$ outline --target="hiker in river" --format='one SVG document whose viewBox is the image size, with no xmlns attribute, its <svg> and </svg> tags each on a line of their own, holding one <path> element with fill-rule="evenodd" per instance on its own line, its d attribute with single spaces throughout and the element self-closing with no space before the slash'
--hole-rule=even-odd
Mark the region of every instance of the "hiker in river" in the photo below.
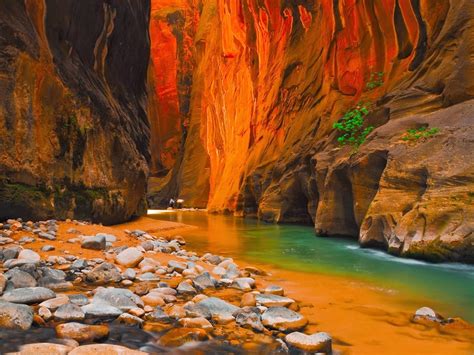
<svg viewBox="0 0 474 355">
<path fill-rule="evenodd" d="M 173 209 L 175 205 L 175 201 L 172 197 L 169 202 L 169 208 Z"/>
</svg>

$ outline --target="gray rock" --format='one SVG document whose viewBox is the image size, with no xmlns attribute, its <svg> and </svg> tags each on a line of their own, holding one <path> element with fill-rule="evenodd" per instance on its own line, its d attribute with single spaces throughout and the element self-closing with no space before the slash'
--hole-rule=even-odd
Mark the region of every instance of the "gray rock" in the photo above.
<svg viewBox="0 0 474 355">
<path fill-rule="evenodd" d="M 96 267 L 88 273 L 86 277 L 86 281 L 90 283 L 97 284 L 116 283 L 120 282 L 122 278 L 119 269 L 115 265 L 105 262 Z"/>
<path fill-rule="evenodd" d="M 39 262 L 41 259 L 40 255 L 32 250 L 28 249 L 25 249 L 21 251 L 18 256 L 17 259 L 21 260 L 25 260 L 35 262 Z"/>
<path fill-rule="evenodd" d="M 69 322 L 70 321 L 80 321 L 84 320 L 85 316 L 85 314 L 81 308 L 77 305 L 71 303 L 67 303 L 67 304 L 62 305 L 55 311 L 54 316 L 56 320 Z"/>
<path fill-rule="evenodd" d="M 4 245 L 6 244 L 13 243 L 14 241 L 14 239 L 7 237 L 0 236 L 0 245 Z"/>
<path fill-rule="evenodd" d="M 286 307 L 290 305 L 295 302 L 293 299 L 273 294 L 257 294 L 256 297 L 256 303 L 266 307 Z"/>
<path fill-rule="evenodd" d="M 219 320 L 226 320 L 233 319 L 233 313 L 237 311 L 239 308 L 219 298 L 213 297 L 209 297 L 197 303 L 197 306 L 208 310 L 211 314 L 212 318 Z"/>
<path fill-rule="evenodd" d="M 137 277 L 138 280 L 141 281 L 159 281 L 160 279 L 160 277 L 155 274 L 151 272 L 146 272 Z"/>
<path fill-rule="evenodd" d="M 215 288 L 216 284 L 217 283 L 215 279 L 211 277 L 211 275 L 207 272 L 205 272 L 193 279 L 193 284 L 198 290 L 202 291 L 208 288 Z"/>
<path fill-rule="evenodd" d="M 262 323 L 264 326 L 284 332 L 298 330 L 303 328 L 307 325 L 307 320 L 302 315 L 287 308 L 283 307 L 270 307 L 261 315 Z"/>
<path fill-rule="evenodd" d="M 18 268 L 13 268 L 15 269 L 11 269 L 4 275 L 9 279 L 9 283 L 14 287 L 12 288 L 36 287 L 37 286 L 37 282 L 33 276 L 32 276 L 28 273 L 23 271 Z"/>
<path fill-rule="evenodd" d="M 197 294 L 197 292 L 195 288 L 187 282 L 181 282 L 176 289 L 177 293 L 181 295 L 193 295 Z"/>
<path fill-rule="evenodd" d="M 50 233 L 40 232 L 38 235 L 39 238 L 52 241 L 55 240 L 56 240 L 56 236 Z"/>
<path fill-rule="evenodd" d="M 25 237 L 22 237 L 17 241 L 21 244 L 26 244 L 34 242 L 37 239 L 27 236 L 23 236 Z"/>
<path fill-rule="evenodd" d="M 258 332 L 264 332 L 264 327 L 261 321 L 260 312 L 259 314 L 258 308 L 252 307 L 245 307 L 237 311 L 232 315 L 236 318 L 236 323 L 242 327 L 248 329 L 252 329 Z"/>
<path fill-rule="evenodd" d="M 172 320 L 160 307 L 156 307 L 153 312 L 149 313 L 145 315 L 145 320 L 152 322 L 170 323 Z"/>
<path fill-rule="evenodd" d="M 130 247 L 119 253 L 116 258 L 116 262 L 121 265 L 127 267 L 134 267 L 138 265 L 143 258 L 143 254 L 141 251 L 134 247 Z"/>
<path fill-rule="evenodd" d="M 83 259 L 76 259 L 71 265 L 71 270 L 81 270 L 86 268 L 87 266 L 88 268 L 88 264 L 87 260 Z"/>
<path fill-rule="evenodd" d="M 413 318 L 416 321 L 421 321 L 425 320 L 435 322 L 440 322 L 444 319 L 440 316 L 432 309 L 428 307 L 422 307 L 417 310 Z"/>
<path fill-rule="evenodd" d="M 94 236 L 84 237 L 84 238 L 81 244 L 81 247 L 85 249 L 100 250 L 104 250 L 106 246 L 106 240 L 104 236 L 102 235 L 98 235 L 100 236 Z"/>
<path fill-rule="evenodd" d="M 16 259 L 22 249 L 20 247 L 14 246 L 15 247 L 10 247 L 3 249 L 2 253 L 3 255 L 3 260 L 7 260 Z"/>
<path fill-rule="evenodd" d="M 127 311 L 131 309 L 139 307 L 143 308 L 144 304 L 140 297 L 136 295 L 128 289 L 114 288 L 100 288 L 96 293 L 93 298 L 92 303 L 109 305 L 118 308 L 123 311 Z"/>
<path fill-rule="evenodd" d="M 26 330 L 30 328 L 32 324 L 34 315 L 33 310 L 30 306 L 23 305 L 6 302 L 0 300 L 0 328 Z"/>
<path fill-rule="evenodd" d="M 222 278 L 229 279 L 234 279 L 238 277 L 239 277 L 240 273 L 239 269 L 234 265 L 236 264 L 229 264 L 227 268 L 227 272 L 222 276 Z"/>
<path fill-rule="evenodd" d="M 135 270 L 131 268 L 127 268 L 123 274 L 122 275 L 123 279 L 134 281 L 136 277 L 136 272 Z"/>
<path fill-rule="evenodd" d="M 51 245 L 46 245 L 44 246 L 40 249 L 44 252 L 46 252 L 55 250 L 55 247 Z"/>
<path fill-rule="evenodd" d="M 2 298 L 5 301 L 15 303 L 27 304 L 31 304 L 40 303 L 46 300 L 56 297 L 55 293 L 49 289 L 42 287 L 28 287 L 24 288 L 20 288 L 5 292 Z"/>
<path fill-rule="evenodd" d="M 188 266 L 184 263 L 179 262 L 172 260 L 168 262 L 168 267 L 172 269 L 172 271 L 176 271 L 180 273 L 182 273 L 187 267 Z"/>
<path fill-rule="evenodd" d="M 298 332 L 289 333 L 285 338 L 286 343 L 292 347 L 307 353 L 320 353 L 331 354 L 332 350 L 332 340 L 328 333 L 321 332 L 315 333 L 311 335 L 307 335 L 303 333 Z"/>
<path fill-rule="evenodd" d="M 109 319 L 114 319 L 119 316 L 123 313 L 120 309 L 112 306 L 101 303 L 97 304 L 98 303 L 91 303 L 81 307 L 82 310 L 85 314 L 86 318 Z"/>
<path fill-rule="evenodd" d="M 267 294 L 272 294 L 282 296 L 284 295 L 284 290 L 281 286 L 275 285 L 270 285 L 266 287 L 263 292 Z"/>
<path fill-rule="evenodd" d="M 186 316 L 194 318 L 198 317 L 202 317 L 207 319 L 211 319 L 212 315 L 208 308 L 199 305 L 193 304 L 187 304 L 184 308 L 186 312 Z"/>
<path fill-rule="evenodd" d="M 98 233 L 97 232 L 96 237 L 101 237 L 103 236 L 105 238 L 106 242 L 113 243 L 117 241 L 117 237 L 111 234 L 103 233 Z"/>
<path fill-rule="evenodd" d="M 255 286 L 255 280 L 251 278 L 238 278 L 234 279 L 231 285 L 232 288 L 235 288 L 245 292 L 251 291 Z"/>
</svg>

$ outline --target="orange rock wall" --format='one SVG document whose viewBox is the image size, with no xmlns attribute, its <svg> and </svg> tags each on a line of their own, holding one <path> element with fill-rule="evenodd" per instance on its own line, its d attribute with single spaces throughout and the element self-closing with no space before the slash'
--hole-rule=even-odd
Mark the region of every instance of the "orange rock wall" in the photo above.
<svg viewBox="0 0 474 355">
<path fill-rule="evenodd" d="M 262 218 L 279 222 L 314 222 L 318 231 L 325 234 L 359 235 L 361 227 L 378 188 L 379 179 L 392 153 L 380 154 L 381 160 L 366 154 L 363 165 L 376 170 L 374 181 L 360 191 L 349 186 L 348 194 L 342 194 L 338 183 L 328 181 L 338 163 L 351 165 L 357 157 L 338 147 L 332 124 L 359 102 L 370 102 L 371 112 L 368 119 L 376 128 L 367 141 L 376 140 L 378 128 L 407 116 L 432 112 L 474 98 L 474 91 L 469 79 L 473 79 L 472 52 L 472 2 L 437 0 L 305 0 L 287 1 L 265 0 L 204 0 L 198 4 L 180 2 L 173 5 L 195 21 L 195 30 L 175 33 L 174 37 L 191 36 L 195 44 L 191 47 L 193 61 L 189 117 L 190 123 L 186 140 L 175 155 L 180 157 L 159 188 L 151 191 L 151 204 L 163 202 L 171 194 L 183 197 L 189 205 L 206 205 L 210 211 L 229 211 L 239 215 L 257 215 Z M 178 53 L 171 67 L 177 77 L 187 61 Z M 367 89 L 367 83 L 374 81 L 373 74 L 383 72 L 383 86 Z M 353 175 L 337 177 L 342 185 L 361 184 Z M 173 115 L 159 117 L 165 128 L 177 123 Z M 155 1 L 154 8 L 166 7 L 163 1 Z M 202 197 L 203 191 L 208 191 L 207 203 Z M 174 139 L 179 139 L 178 131 L 172 131 Z M 332 216 L 331 223 L 324 215 Z M 163 106 L 172 105 L 174 99 Z M 157 93 L 165 100 L 165 94 Z"/>
</svg>

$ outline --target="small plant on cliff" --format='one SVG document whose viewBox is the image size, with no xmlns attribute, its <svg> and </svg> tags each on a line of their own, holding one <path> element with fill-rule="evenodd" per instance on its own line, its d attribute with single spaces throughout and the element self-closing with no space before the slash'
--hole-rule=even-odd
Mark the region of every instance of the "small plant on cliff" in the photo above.
<svg viewBox="0 0 474 355">
<path fill-rule="evenodd" d="M 384 72 L 372 72 L 370 76 L 370 78 L 366 85 L 367 90 L 372 90 L 378 87 L 379 87 L 383 86 L 384 82 Z"/>
<path fill-rule="evenodd" d="M 408 129 L 404 134 L 402 137 L 402 140 L 412 142 L 416 142 L 421 140 L 425 140 L 434 136 L 440 132 L 439 128 L 435 127 L 428 129 L 429 128 L 425 126 L 415 129 Z"/>
<path fill-rule="evenodd" d="M 337 139 L 340 145 L 351 145 L 355 151 L 365 142 L 366 138 L 374 128 L 373 126 L 366 126 L 365 117 L 370 113 L 368 105 L 364 104 L 358 104 L 356 107 L 346 112 L 342 118 L 337 122 L 332 127 L 342 133 Z"/>
</svg>

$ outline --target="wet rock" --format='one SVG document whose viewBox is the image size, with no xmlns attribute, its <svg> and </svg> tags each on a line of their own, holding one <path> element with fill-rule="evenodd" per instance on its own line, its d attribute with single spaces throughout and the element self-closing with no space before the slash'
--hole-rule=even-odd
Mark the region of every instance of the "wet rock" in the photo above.
<svg viewBox="0 0 474 355">
<path fill-rule="evenodd" d="M 124 313 L 118 317 L 115 322 L 128 326 L 133 327 L 137 327 L 142 328 L 144 323 L 144 321 L 140 318 L 131 314 L 127 313 Z"/>
<path fill-rule="evenodd" d="M 82 309 L 78 306 L 74 304 L 70 303 L 59 306 L 58 308 L 55 312 L 54 315 L 55 319 L 59 321 L 64 321 L 68 322 L 75 321 L 80 321 L 84 320 L 85 316 L 85 314 Z"/>
<path fill-rule="evenodd" d="M 231 285 L 232 288 L 235 288 L 245 292 L 251 291 L 254 286 L 255 288 L 255 280 L 251 278 L 237 278 L 235 279 L 234 279 Z"/>
<path fill-rule="evenodd" d="M 256 297 L 256 303 L 266 307 L 286 307 L 290 305 L 295 302 L 294 300 L 289 298 L 272 294 L 257 294 Z"/>
<path fill-rule="evenodd" d="M 413 317 L 413 321 L 418 323 L 425 324 L 434 323 L 432 322 L 438 323 L 443 321 L 443 318 L 432 309 L 428 307 L 423 307 L 418 309 Z"/>
<path fill-rule="evenodd" d="M 106 247 L 106 240 L 104 236 L 102 235 L 98 235 L 100 236 L 92 236 L 84 237 L 82 242 L 81 244 L 81 248 L 87 249 L 98 250 L 104 250 Z"/>
<path fill-rule="evenodd" d="M 209 288 L 215 288 L 216 286 L 216 280 L 207 272 L 205 272 L 200 275 L 195 278 L 194 277 L 193 283 L 194 287 L 195 287 L 200 291 L 202 291 Z"/>
<path fill-rule="evenodd" d="M 176 289 L 179 295 L 193 295 L 197 294 L 197 293 L 196 289 L 189 283 L 184 281 L 180 283 Z"/>
<path fill-rule="evenodd" d="M 284 307 L 271 307 L 264 312 L 261 317 L 263 325 L 270 328 L 278 330 L 283 332 L 299 330 L 305 327 L 307 323 L 307 319 L 300 314 Z"/>
<path fill-rule="evenodd" d="M 66 304 L 70 301 L 68 297 L 64 295 L 63 295 L 56 297 L 43 302 L 39 304 L 40 307 L 44 307 L 49 309 L 50 310 L 54 311 L 60 307 Z"/>
<path fill-rule="evenodd" d="M 93 303 L 98 304 L 104 304 L 112 306 L 118 308 L 123 311 L 127 311 L 134 308 L 139 306 L 143 308 L 144 304 L 140 297 L 136 295 L 128 289 L 114 288 L 99 288 L 93 298 Z"/>
<path fill-rule="evenodd" d="M 227 270 L 225 274 L 222 277 L 222 278 L 227 279 L 232 279 L 232 280 L 240 276 L 240 272 L 236 265 L 234 264 L 229 264 L 226 269 Z"/>
<path fill-rule="evenodd" d="M 19 350 L 15 355 L 35 355 L 39 354 L 56 355 L 65 355 L 69 353 L 74 347 L 66 345 L 61 344 L 49 343 L 34 343 L 32 344 L 22 345 Z"/>
<path fill-rule="evenodd" d="M 240 309 L 233 314 L 236 320 L 236 323 L 242 327 L 247 329 L 251 329 L 258 332 L 264 332 L 264 327 L 262 323 L 261 324 L 261 319 L 260 314 L 257 308 L 251 307 L 244 307 L 246 308 Z"/>
<path fill-rule="evenodd" d="M 216 265 L 220 264 L 222 260 L 219 256 L 210 254 L 211 253 L 206 253 L 208 254 L 203 255 L 202 260 L 212 264 L 215 265 Z"/>
<path fill-rule="evenodd" d="M 68 338 L 73 339 L 81 343 L 86 342 L 97 341 L 106 338 L 109 334 L 109 330 L 108 326 L 104 325 L 91 325 L 74 322 L 69 323 L 60 324 L 55 327 L 55 330 L 58 337 L 63 338 Z"/>
<path fill-rule="evenodd" d="M 303 333 L 298 332 L 294 332 L 286 335 L 285 339 L 286 343 L 292 347 L 305 352 L 314 353 L 320 353 L 331 354 L 332 350 L 332 340 L 328 333 L 322 332 L 315 333 L 311 335 L 307 335 Z"/>
<path fill-rule="evenodd" d="M 196 341 L 203 341 L 208 339 L 208 335 L 204 329 L 196 328 L 174 328 L 169 331 L 163 336 L 159 340 L 159 344 L 163 346 L 170 347 L 177 347 L 189 342 Z"/>
<path fill-rule="evenodd" d="M 84 269 L 88 267 L 88 263 L 87 260 L 83 259 L 76 259 L 71 265 L 71 270 L 80 270 Z"/>
<path fill-rule="evenodd" d="M 233 315 L 239 308 L 231 304 L 226 302 L 219 298 L 214 297 L 210 297 L 203 300 L 195 306 L 201 307 L 205 309 L 210 312 L 213 319 L 220 323 L 225 323 L 234 319 Z"/>
<path fill-rule="evenodd" d="M 47 308 L 46 307 L 42 307 L 40 306 L 38 310 L 38 315 L 46 322 L 50 320 L 53 316 L 52 312 Z"/>
<path fill-rule="evenodd" d="M 26 330 L 30 328 L 33 322 L 34 312 L 33 314 L 33 309 L 29 306 L 7 302 L 0 300 L 0 328 Z"/>
<path fill-rule="evenodd" d="M 28 249 L 23 249 L 19 254 L 17 258 L 20 260 L 27 260 L 33 262 L 39 262 L 41 259 L 40 255 L 32 250 Z"/>
<path fill-rule="evenodd" d="M 186 316 L 186 312 L 185 308 L 179 305 L 173 305 L 173 306 L 167 309 L 166 308 L 166 313 L 171 317 L 176 319 L 183 318 Z"/>
<path fill-rule="evenodd" d="M 122 277 L 119 269 L 115 265 L 105 262 L 96 267 L 88 273 L 86 277 L 86 281 L 93 284 L 98 284 L 117 283 L 121 281 Z"/>
<path fill-rule="evenodd" d="M 182 327 L 187 328 L 200 328 L 205 330 L 209 330 L 214 329 L 212 325 L 206 318 L 202 317 L 197 317 L 195 318 L 183 318 L 179 320 L 179 323 Z"/>
<path fill-rule="evenodd" d="M 168 266 L 171 270 L 172 271 L 176 271 L 180 273 L 181 273 L 187 268 L 186 264 L 172 260 L 168 262 Z"/>
<path fill-rule="evenodd" d="M 152 312 L 145 315 L 145 320 L 153 322 L 171 323 L 171 317 L 166 314 L 160 307 L 156 307 Z"/>
<path fill-rule="evenodd" d="M 270 285 L 266 287 L 263 292 L 266 294 L 272 294 L 280 296 L 283 296 L 284 294 L 284 290 L 281 286 L 275 285 Z"/>
<path fill-rule="evenodd" d="M 33 276 L 28 273 L 21 270 L 17 268 L 13 268 L 15 269 L 10 269 L 5 275 L 8 279 L 10 284 L 15 288 L 33 287 L 37 287 L 37 282 Z"/>
<path fill-rule="evenodd" d="M 190 317 L 195 318 L 195 317 L 199 318 L 200 317 L 208 319 L 212 319 L 212 315 L 210 311 L 207 308 L 199 306 L 199 305 L 191 303 L 189 303 L 184 306 L 184 308 L 186 312 L 186 317 Z"/>
<path fill-rule="evenodd" d="M 124 312 L 118 308 L 105 304 L 101 303 L 97 304 L 98 303 L 91 303 L 81 307 L 82 310 L 85 314 L 86 318 L 109 319 L 114 319 L 119 316 Z"/>
<path fill-rule="evenodd" d="M 114 355 L 147 355 L 147 353 L 140 351 L 131 349 L 121 346 L 117 345 L 105 344 L 91 344 L 89 345 L 83 345 L 76 348 L 69 353 L 69 355 L 88 355 L 93 354 Z"/>
<path fill-rule="evenodd" d="M 27 287 L 25 288 L 20 288 L 5 292 L 2 298 L 5 301 L 14 303 L 29 304 L 39 303 L 52 298 L 56 297 L 55 293 L 49 289 L 42 287 Z"/>
<path fill-rule="evenodd" d="M 120 265 L 124 266 L 125 267 L 134 267 L 138 265 L 143 259 L 143 254 L 141 251 L 134 247 L 130 247 L 119 253 L 116 258 L 116 262 Z"/>
</svg>

